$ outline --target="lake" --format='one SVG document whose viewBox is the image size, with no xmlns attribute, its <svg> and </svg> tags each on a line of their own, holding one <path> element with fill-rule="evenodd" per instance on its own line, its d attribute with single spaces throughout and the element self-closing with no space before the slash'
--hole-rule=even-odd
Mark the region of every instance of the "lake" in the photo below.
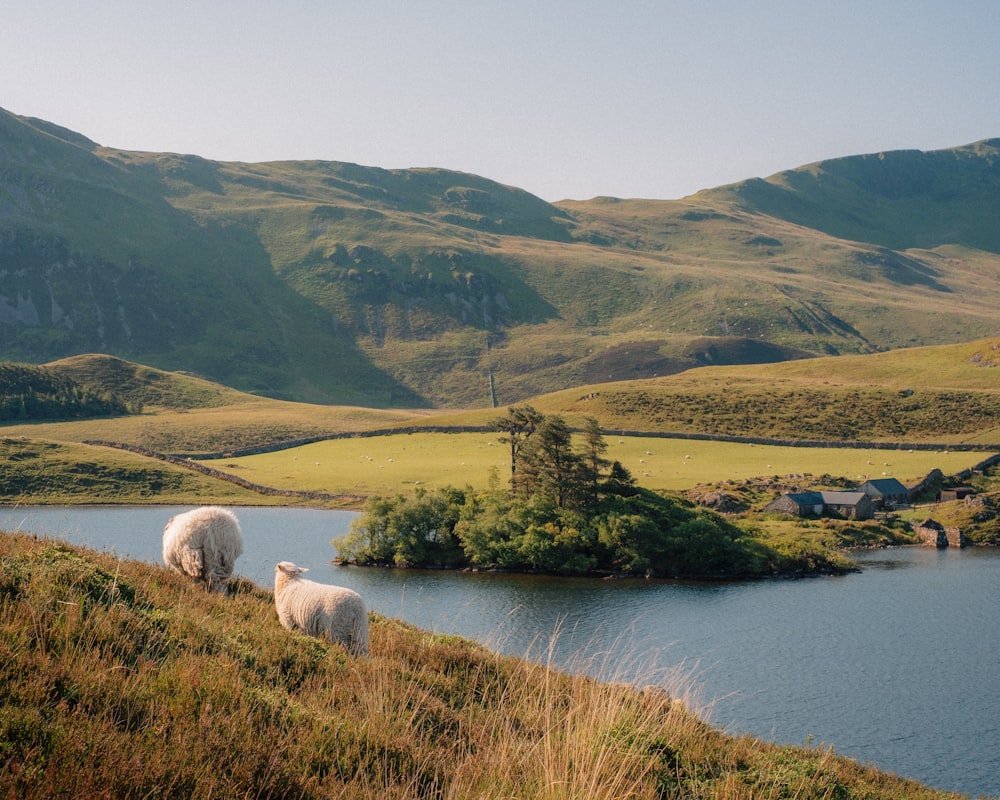
<svg viewBox="0 0 1000 800">
<path fill-rule="evenodd" d="M 271 587 L 275 562 L 286 559 L 311 569 L 311 579 L 354 587 L 375 611 L 435 632 L 462 635 L 509 654 L 542 660 L 607 679 L 662 684 L 688 695 L 689 702 L 716 727 L 780 743 L 830 745 L 838 753 L 944 790 L 1000 797 L 1000 550 L 987 548 L 948 549 L 900 548 L 859 553 L 862 572 L 844 576 L 751 582 L 612 581 L 333 566 L 330 539 L 348 530 L 354 512 L 269 508 L 237 508 L 246 544 L 236 572 L 260 585 Z M 40 508 L 0 508 L 0 529 L 30 531 L 160 564 L 162 529 L 169 517 L 190 507 Z"/>
</svg>

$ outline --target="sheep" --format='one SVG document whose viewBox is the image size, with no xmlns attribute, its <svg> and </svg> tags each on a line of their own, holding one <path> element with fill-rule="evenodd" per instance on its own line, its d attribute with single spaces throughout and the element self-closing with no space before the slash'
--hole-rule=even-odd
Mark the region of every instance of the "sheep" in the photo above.
<svg viewBox="0 0 1000 800">
<path fill-rule="evenodd" d="M 171 517 L 165 526 L 163 536 L 163 558 L 167 566 L 194 579 L 196 583 L 203 583 L 208 591 L 228 594 L 228 581 L 233 572 L 235 561 L 243 552 L 242 534 L 236 516 L 229 510 L 214 506 L 205 506 Z"/>
<path fill-rule="evenodd" d="M 352 654 L 366 656 L 369 652 L 369 622 L 366 604 L 359 594 L 345 587 L 320 584 L 300 577 L 307 569 L 286 561 L 276 564 L 274 598 L 279 621 L 287 630 L 300 631 L 315 637 L 325 636 L 331 643 L 342 643 Z"/>
</svg>

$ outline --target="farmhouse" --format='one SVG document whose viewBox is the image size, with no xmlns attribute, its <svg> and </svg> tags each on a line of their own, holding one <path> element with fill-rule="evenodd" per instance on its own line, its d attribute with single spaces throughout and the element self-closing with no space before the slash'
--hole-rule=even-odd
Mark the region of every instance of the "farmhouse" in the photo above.
<svg viewBox="0 0 1000 800">
<path fill-rule="evenodd" d="M 861 491 L 846 492 L 842 491 L 810 491 L 812 492 L 791 493 L 783 495 L 765 507 L 766 511 L 775 511 L 800 517 L 819 516 L 827 515 L 853 519 L 869 519 L 874 516 L 875 506 L 871 498 Z"/>
<path fill-rule="evenodd" d="M 815 516 L 821 516 L 824 508 L 821 492 L 801 492 L 784 494 L 766 506 L 765 511 L 775 511 L 800 517 Z"/>
<path fill-rule="evenodd" d="M 882 509 L 890 509 L 898 505 L 904 505 L 910 502 L 910 494 L 908 489 L 898 480 L 894 478 L 867 480 L 859 489 L 872 499 L 876 507 Z"/>
</svg>

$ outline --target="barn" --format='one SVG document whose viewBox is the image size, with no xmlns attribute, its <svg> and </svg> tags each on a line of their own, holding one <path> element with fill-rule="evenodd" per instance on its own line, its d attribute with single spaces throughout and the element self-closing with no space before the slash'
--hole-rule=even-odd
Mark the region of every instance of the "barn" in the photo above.
<svg viewBox="0 0 1000 800">
<path fill-rule="evenodd" d="M 865 493 L 875 504 L 876 508 L 889 509 L 899 505 L 907 505 L 910 501 L 910 493 L 906 486 L 895 478 L 885 478 L 868 480 L 860 486 L 859 490 Z"/>
<path fill-rule="evenodd" d="M 765 510 L 801 517 L 833 516 L 860 520 L 873 518 L 875 511 L 875 506 L 871 498 L 861 491 L 846 492 L 842 491 L 813 491 L 807 492 L 784 494 L 766 506 Z"/>
</svg>

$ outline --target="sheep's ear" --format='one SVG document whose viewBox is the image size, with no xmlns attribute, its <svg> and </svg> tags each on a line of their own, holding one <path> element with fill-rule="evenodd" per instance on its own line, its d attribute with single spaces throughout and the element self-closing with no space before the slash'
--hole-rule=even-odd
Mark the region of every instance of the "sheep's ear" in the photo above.
<svg viewBox="0 0 1000 800">
<path fill-rule="evenodd" d="M 299 567 L 298 570 L 298 572 L 302 573 L 310 571 L 309 570 L 309 568 Z"/>
</svg>

